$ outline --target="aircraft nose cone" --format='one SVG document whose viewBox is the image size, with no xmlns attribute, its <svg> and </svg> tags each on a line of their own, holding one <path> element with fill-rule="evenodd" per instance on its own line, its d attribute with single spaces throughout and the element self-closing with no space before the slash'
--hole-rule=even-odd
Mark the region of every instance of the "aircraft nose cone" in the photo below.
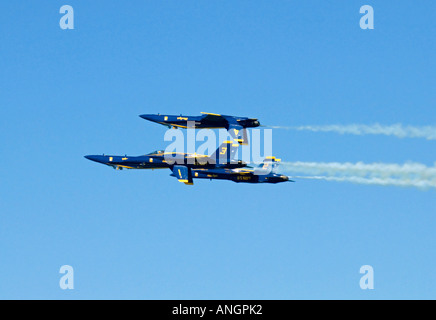
<svg viewBox="0 0 436 320">
<path fill-rule="evenodd" d="M 140 116 L 140 117 L 146 120 L 151 121 L 157 121 L 157 118 L 158 116 L 154 114 L 143 114 L 141 115 Z"/>
<path fill-rule="evenodd" d="M 83 156 L 87 159 L 93 161 L 102 163 L 101 162 L 103 161 L 102 156 L 94 155 L 85 155 L 87 156 Z"/>
</svg>

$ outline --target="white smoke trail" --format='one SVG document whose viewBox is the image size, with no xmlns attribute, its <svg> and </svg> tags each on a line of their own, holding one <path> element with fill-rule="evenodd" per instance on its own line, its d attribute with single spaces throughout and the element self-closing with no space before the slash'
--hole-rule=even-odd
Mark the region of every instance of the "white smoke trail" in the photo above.
<svg viewBox="0 0 436 320">
<path fill-rule="evenodd" d="M 361 162 L 355 163 L 339 163 L 335 162 L 331 163 L 301 162 L 285 162 L 281 164 L 280 172 L 294 174 L 304 174 L 307 176 L 293 176 L 293 178 L 316 179 L 329 181 L 348 182 L 361 184 L 382 185 L 387 185 L 409 187 L 416 187 L 424 189 L 431 188 L 436 188 L 436 164 L 432 167 L 428 167 L 423 164 L 415 163 L 407 163 L 403 165 L 378 163 L 366 164 Z"/>
<path fill-rule="evenodd" d="M 402 180 L 387 178 L 372 178 L 350 177 L 339 177 L 317 176 L 294 176 L 291 178 L 298 179 L 312 179 L 329 181 L 344 182 L 349 182 L 359 184 L 375 185 L 390 186 L 411 187 L 415 187 L 423 189 L 427 189 L 429 188 L 436 187 L 433 182 L 429 181 L 413 180 Z"/>
<path fill-rule="evenodd" d="M 341 134 L 368 135 L 380 135 L 395 136 L 399 138 L 424 138 L 428 140 L 436 140 L 436 126 L 424 126 L 420 127 L 412 126 L 404 126 L 400 124 L 389 125 L 389 126 L 377 124 L 370 125 L 354 124 L 349 125 L 330 125 L 314 126 L 310 125 L 304 126 L 284 127 L 278 126 L 273 126 L 271 128 L 303 131 L 322 132 L 335 132 Z"/>
</svg>

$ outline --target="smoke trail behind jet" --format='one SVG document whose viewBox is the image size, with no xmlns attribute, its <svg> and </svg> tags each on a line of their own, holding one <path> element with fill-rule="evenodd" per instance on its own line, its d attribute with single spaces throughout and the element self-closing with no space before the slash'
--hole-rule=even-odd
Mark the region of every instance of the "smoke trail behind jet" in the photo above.
<svg viewBox="0 0 436 320">
<path fill-rule="evenodd" d="M 415 163 L 407 163 L 402 165 L 378 163 L 366 164 L 361 162 L 355 163 L 339 163 L 335 162 L 331 163 L 303 162 L 283 162 L 280 169 L 282 173 L 291 174 L 293 178 L 316 179 L 320 180 L 344 182 L 349 182 L 361 184 L 402 186 L 405 187 L 416 187 L 424 189 L 432 188 L 436 188 L 436 164 L 432 167 L 428 167 L 423 164 Z M 295 176 L 295 174 L 301 175 L 305 176 Z"/>
<path fill-rule="evenodd" d="M 303 131 L 322 132 L 333 132 L 341 134 L 368 135 L 381 135 L 394 136 L 400 138 L 423 138 L 429 140 L 436 140 L 436 126 L 423 126 L 419 127 L 415 126 L 404 126 L 400 124 L 388 125 L 372 124 L 374 125 L 352 124 L 350 125 L 330 125 L 312 126 L 312 125 L 288 127 L 274 126 L 271 128 Z"/>
</svg>

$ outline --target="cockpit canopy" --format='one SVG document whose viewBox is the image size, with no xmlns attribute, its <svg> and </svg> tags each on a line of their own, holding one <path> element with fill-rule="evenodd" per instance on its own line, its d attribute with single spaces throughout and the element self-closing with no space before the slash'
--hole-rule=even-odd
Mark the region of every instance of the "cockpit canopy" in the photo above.
<svg viewBox="0 0 436 320">
<path fill-rule="evenodd" d="M 160 155 L 164 153 L 164 150 L 157 150 L 152 152 L 151 152 L 148 154 L 146 155 Z"/>
</svg>

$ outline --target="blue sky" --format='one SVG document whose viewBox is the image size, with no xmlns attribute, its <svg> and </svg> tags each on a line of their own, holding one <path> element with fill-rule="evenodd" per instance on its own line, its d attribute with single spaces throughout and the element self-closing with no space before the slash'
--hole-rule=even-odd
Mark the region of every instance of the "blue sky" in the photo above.
<svg viewBox="0 0 436 320">
<path fill-rule="evenodd" d="M 383 124 L 434 125 L 436 96 L 435 1 L 205 1 L 46 1 L 30 2 L 4 1 L 0 3 L 1 164 L 0 205 L 0 298 L 39 299 L 430 299 L 436 298 L 436 247 L 436 191 L 305 180 L 275 185 L 253 185 L 219 181 L 195 181 L 195 186 L 185 186 L 169 176 L 170 171 L 116 171 L 82 158 L 87 154 L 118 154 L 139 155 L 167 146 L 163 139 L 165 128 L 138 118 L 139 113 L 197 114 L 201 111 L 255 117 L 267 125 Z M 273 130 L 273 153 L 285 161 L 405 163 L 410 160 L 432 166 L 435 161 L 435 142 L 418 139 L 400 139 L 383 136 L 344 136 L 335 134 Z M 375 30 L 364 30 L 359 28 L 360 6 L 370 3 L 375 11 Z M 74 269 L 74 290 L 59 289 L 59 267 L 70 264 Z M 61 30 L 59 8 L 66 3 L 74 7 L 74 30 Z M 360 290 L 360 266 L 373 266 L 375 290 Z"/>
</svg>

